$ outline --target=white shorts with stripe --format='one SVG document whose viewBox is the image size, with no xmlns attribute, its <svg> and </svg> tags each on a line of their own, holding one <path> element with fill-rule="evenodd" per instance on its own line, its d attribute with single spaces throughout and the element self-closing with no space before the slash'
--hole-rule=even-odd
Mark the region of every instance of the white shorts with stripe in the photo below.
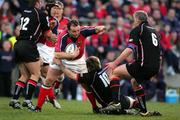
<svg viewBox="0 0 180 120">
<path fill-rule="evenodd" d="M 75 60 L 71 61 L 66 60 L 62 60 L 62 64 L 67 68 L 76 73 L 87 73 L 87 71 L 86 60 L 85 62 L 86 58 L 84 54 L 80 59 Z M 60 70 L 60 67 L 57 65 L 52 63 L 51 65 L 50 63 L 50 67 L 54 69 Z"/>
<path fill-rule="evenodd" d="M 43 63 L 51 63 L 53 60 L 55 48 L 54 47 L 50 47 L 44 44 L 40 43 L 38 43 L 37 46 L 37 48 L 39 52 L 40 56 L 43 61 Z"/>
</svg>

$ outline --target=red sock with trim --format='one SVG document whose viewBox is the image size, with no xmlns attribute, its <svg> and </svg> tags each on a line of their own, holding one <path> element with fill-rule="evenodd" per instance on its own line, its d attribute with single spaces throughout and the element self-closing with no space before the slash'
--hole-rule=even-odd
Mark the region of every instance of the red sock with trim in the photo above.
<svg viewBox="0 0 180 120">
<path fill-rule="evenodd" d="M 95 98 L 93 93 L 91 92 L 86 92 L 86 94 L 92 106 L 92 108 L 97 108 L 97 106 Z"/>
<path fill-rule="evenodd" d="M 120 78 L 118 77 L 113 77 L 112 79 L 111 77 L 110 86 L 113 100 L 114 103 L 118 103 L 120 100 Z"/>
<path fill-rule="evenodd" d="M 48 97 L 50 101 L 56 98 L 54 92 L 53 88 L 51 87 L 48 91 Z"/>
<path fill-rule="evenodd" d="M 49 91 L 51 87 L 48 87 L 44 85 L 43 84 L 40 88 L 39 94 L 38 98 L 37 107 L 41 109 L 45 101 L 46 97 L 47 95 L 48 97 Z"/>
</svg>

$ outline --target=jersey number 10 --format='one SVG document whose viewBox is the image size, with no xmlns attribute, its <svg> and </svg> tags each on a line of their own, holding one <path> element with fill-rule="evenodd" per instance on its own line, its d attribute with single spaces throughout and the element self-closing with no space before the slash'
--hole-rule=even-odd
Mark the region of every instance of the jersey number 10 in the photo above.
<svg viewBox="0 0 180 120">
<path fill-rule="evenodd" d="M 24 18 L 23 16 L 21 19 L 20 29 L 23 30 L 27 31 L 28 27 L 27 29 L 27 24 L 29 23 L 30 19 L 27 17 Z"/>
<path fill-rule="evenodd" d="M 99 76 L 103 83 L 105 87 L 109 87 L 108 86 L 110 83 L 108 78 L 108 74 L 107 76 L 106 72 L 104 72 L 100 75 Z"/>
</svg>

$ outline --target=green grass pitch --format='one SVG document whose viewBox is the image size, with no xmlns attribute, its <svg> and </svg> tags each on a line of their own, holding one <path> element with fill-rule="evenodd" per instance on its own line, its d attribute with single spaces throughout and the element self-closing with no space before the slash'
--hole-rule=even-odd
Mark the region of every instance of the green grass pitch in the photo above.
<svg viewBox="0 0 180 120">
<path fill-rule="evenodd" d="M 18 110 L 14 110 L 8 106 L 8 104 L 10 100 L 10 98 L 0 98 L 0 120 L 180 120 L 180 103 L 176 104 L 159 103 L 155 102 L 148 102 L 147 105 L 149 110 L 156 110 L 161 112 L 163 116 L 157 117 L 151 117 L 145 118 L 145 117 L 129 115 L 101 115 L 93 114 L 91 108 L 90 104 L 87 100 L 87 102 L 77 101 L 73 101 L 59 100 L 63 108 L 59 110 L 52 107 L 51 103 L 45 104 L 44 103 L 43 109 L 41 113 L 36 113 L 30 112 L 26 109 Z M 36 103 L 38 99 L 34 99 L 33 102 Z M 22 101 L 22 99 L 19 100 Z"/>
</svg>

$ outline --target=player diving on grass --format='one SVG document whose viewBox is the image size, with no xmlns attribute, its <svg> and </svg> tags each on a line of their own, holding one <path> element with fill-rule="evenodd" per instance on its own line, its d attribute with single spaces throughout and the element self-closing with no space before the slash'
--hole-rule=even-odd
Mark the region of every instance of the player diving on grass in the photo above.
<svg viewBox="0 0 180 120">
<path fill-rule="evenodd" d="M 58 64 L 59 64 L 61 69 L 64 73 L 67 76 L 73 80 L 75 80 L 83 86 L 83 88 L 85 88 L 88 98 L 92 106 L 92 109 L 94 113 L 116 114 L 127 114 L 129 113 L 129 109 L 133 108 L 138 109 L 140 108 L 138 101 L 130 97 L 119 94 L 118 99 L 118 101 L 122 104 L 120 104 L 112 110 L 106 111 L 105 112 L 100 109 L 106 108 L 109 104 L 110 104 L 113 102 L 113 98 L 110 86 L 110 81 L 108 76 L 109 76 L 107 72 L 107 68 L 102 68 L 101 65 L 99 58 L 98 58 L 94 56 L 91 56 L 87 58 L 86 63 L 88 72 L 87 73 L 79 74 L 72 71 L 63 65 L 61 62 L 57 63 Z M 96 104 L 96 100 L 97 102 L 102 106 L 99 106 Z M 120 79 L 119 82 L 118 86 L 120 86 Z M 59 57 L 57 56 L 56 56 L 57 58 Z"/>
</svg>

